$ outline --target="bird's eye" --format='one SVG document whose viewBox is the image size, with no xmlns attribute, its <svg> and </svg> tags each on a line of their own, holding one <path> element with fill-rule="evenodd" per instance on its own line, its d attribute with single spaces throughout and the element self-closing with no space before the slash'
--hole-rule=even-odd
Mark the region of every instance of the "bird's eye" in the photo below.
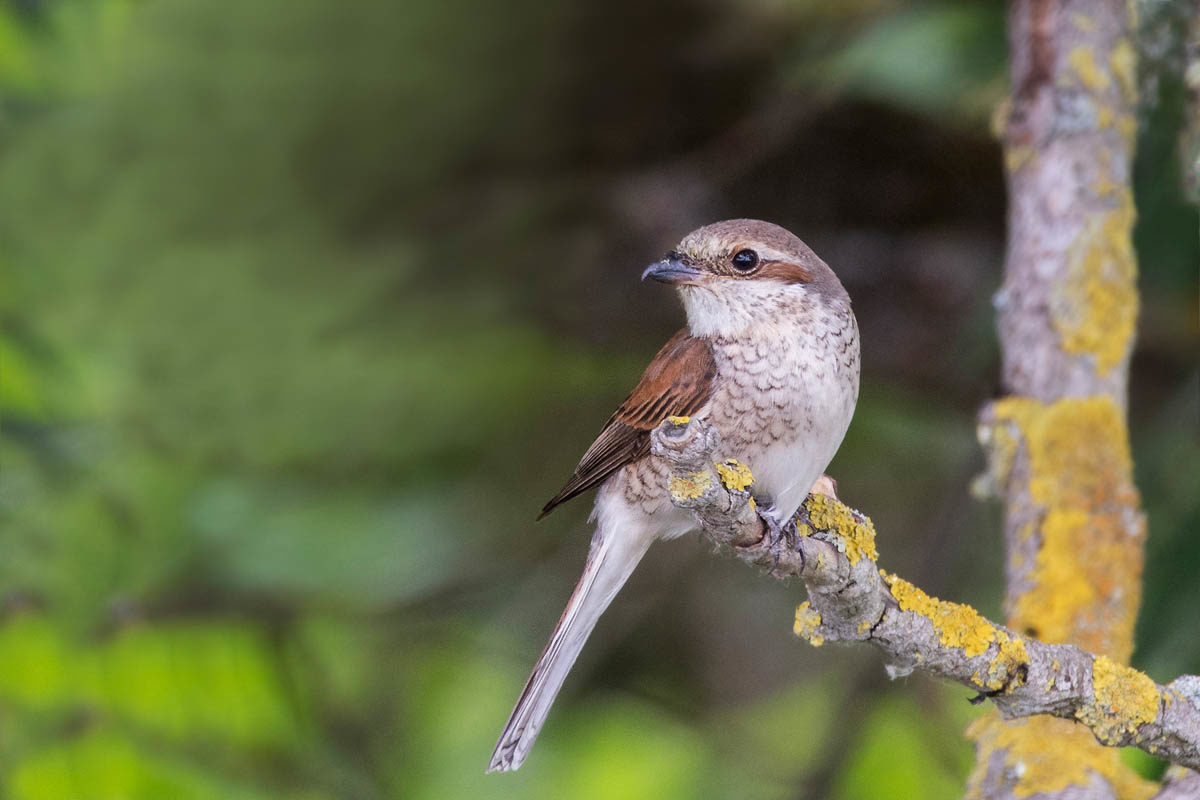
<svg viewBox="0 0 1200 800">
<path fill-rule="evenodd" d="M 748 249 L 742 249 L 734 254 L 731 261 L 735 269 L 744 272 L 748 272 L 754 269 L 758 265 L 759 259 L 758 255 L 754 250 Z"/>
</svg>

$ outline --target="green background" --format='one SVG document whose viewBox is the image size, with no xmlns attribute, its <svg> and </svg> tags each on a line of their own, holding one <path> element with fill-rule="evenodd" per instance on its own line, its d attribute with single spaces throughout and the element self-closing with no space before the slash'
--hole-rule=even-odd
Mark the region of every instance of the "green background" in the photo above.
<svg viewBox="0 0 1200 800">
<path fill-rule="evenodd" d="M 794 2 L 433 2 L 27 0 L 0 5 L 0 795 L 12 798 L 957 798 L 971 764 L 968 691 L 915 676 L 891 684 L 870 648 L 811 648 L 790 633 L 802 586 L 767 580 L 692 538 L 656 546 L 596 631 L 527 765 L 516 775 L 483 775 L 492 744 L 585 559 L 588 497 L 535 524 L 533 518 L 683 315 L 667 289 L 637 283 L 640 270 L 697 225 L 733 215 L 769 218 L 797 232 L 838 271 L 854 300 L 863 334 L 864 385 L 856 419 L 832 468 L 844 499 L 876 520 L 882 563 L 932 592 L 1001 616 L 1000 510 L 968 496 L 983 459 L 974 441 L 974 413 L 997 389 L 998 360 L 990 298 L 1001 281 L 1005 203 L 1001 156 L 987 123 L 1006 86 L 1004 19 L 997 3 Z M 1200 668 L 1200 489 L 1196 213 L 1181 200 L 1175 151 L 1182 99 L 1172 19 L 1148 16 L 1167 45 L 1146 67 L 1137 190 L 1143 304 L 1130 398 L 1134 454 L 1151 530 L 1136 663 L 1160 681 Z"/>
</svg>

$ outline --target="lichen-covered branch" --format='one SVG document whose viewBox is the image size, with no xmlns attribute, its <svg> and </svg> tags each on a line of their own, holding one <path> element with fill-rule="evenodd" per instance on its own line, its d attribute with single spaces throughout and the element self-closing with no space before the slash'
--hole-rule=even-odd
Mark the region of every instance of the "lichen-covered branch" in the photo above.
<svg viewBox="0 0 1200 800">
<path fill-rule="evenodd" d="M 1009 224 L 1004 285 L 996 298 L 1005 384 L 1015 393 L 1050 402 L 1061 397 L 1103 393 L 1124 404 L 1128 362 L 1137 319 L 1136 264 L 1129 235 L 1135 218 L 1130 179 L 1136 134 L 1137 60 L 1133 39 L 1132 5 L 1122 0 L 1013 0 L 1010 5 L 1009 26 L 1012 94 L 1001 118 L 1009 191 Z"/>
<path fill-rule="evenodd" d="M 863 641 L 881 649 L 892 677 L 920 670 L 970 687 L 993 701 L 1006 720 L 1047 714 L 1082 724 L 1103 745 L 1138 747 L 1158 757 L 1192 768 L 1200 768 L 1200 677 L 1188 676 L 1163 687 L 1133 668 L 1069 644 L 1048 644 L 987 620 L 969 606 L 933 598 L 901 578 L 878 569 L 874 527 L 869 519 L 828 495 L 811 494 L 797 515 L 797 535 L 776 546 L 770 541 L 751 496 L 752 474 L 748 466 L 721 459 L 718 435 L 703 419 L 666 421 L 652 435 L 653 452 L 670 463 L 672 502 L 693 512 L 705 533 L 719 544 L 730 546 L 738 557 L 779 577 L 799 576 L 806 583 L 809 599 L 796 610 L 795 632 L 815 646 L 834 641 Z"/>
<path fill-rule="evenodd" d="M 1005 502 L 1007 624 L 1023 635 L 1056 644 L 1073 644 L 1095 655 L 1094 667 L 1128 663 L 1140 596 L 1145 522 L 1134 483 L 1125 417 L 1129 362 L 1137 321 L 1136 261 L 1131 234 L 1136 215 L 1130 181 L 1137 130 L 1138 89 L 1135 3 L 1124 0 L 1010 0 L 1009 26 L 1011 95 L 999 118 L 1009 187 L 1009 221 L 1004 283 L 995 298 L 1002 356 L 1002 380 L 1008 395 L 983 409 L 979 437 L 990 455 L 989 472 L 977 487 Z M 1054 720 L 1039 717 L 1015 726 L 994 715 L 968 732 L 978 745 L 967 796 L 1001 800 L 1036 795 L 1045 798 L 1147 798 L 1156 790 L 1106 750 Z M 1104 742 L 1107 732 L 1093 729 Z"/>
</svg>

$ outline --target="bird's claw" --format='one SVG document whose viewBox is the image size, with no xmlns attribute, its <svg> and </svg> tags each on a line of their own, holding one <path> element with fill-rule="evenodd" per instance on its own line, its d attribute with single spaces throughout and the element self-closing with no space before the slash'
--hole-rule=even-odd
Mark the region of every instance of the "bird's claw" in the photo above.
<svg viewBox="0 0 1200 800">
<path fill-rule="evenodd" d="M 798 532 L 795 517 L 790 518 L 786 523 L 781 525 L 777 519 L 773 508 L 764 509 L 760 508 L 758 513 L 766 528 L 765 538 L 768 550 L 772 557 L 772 572 L 778 567 L 781 554 L 786 550 L 800 552 L 796 546 L 798 542 Z"/>
</svg>

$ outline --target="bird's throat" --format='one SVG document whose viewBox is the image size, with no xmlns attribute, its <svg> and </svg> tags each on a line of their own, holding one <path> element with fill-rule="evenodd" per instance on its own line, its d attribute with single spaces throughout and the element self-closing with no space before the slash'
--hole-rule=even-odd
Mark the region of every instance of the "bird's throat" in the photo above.
<svg viewBox="0 0 1200 800">
<path fill-rule="evenodd" d="M 792 328 L 813 311 L 814 302 L 802 287 L 767 281 L 725 281 L 714 284 L 680 287 L 679 291 L 685 309 L 690 333 L 695 337 L 728 340 L 750 340 L 778 335 L 781 328 Z"/>
</svg>

